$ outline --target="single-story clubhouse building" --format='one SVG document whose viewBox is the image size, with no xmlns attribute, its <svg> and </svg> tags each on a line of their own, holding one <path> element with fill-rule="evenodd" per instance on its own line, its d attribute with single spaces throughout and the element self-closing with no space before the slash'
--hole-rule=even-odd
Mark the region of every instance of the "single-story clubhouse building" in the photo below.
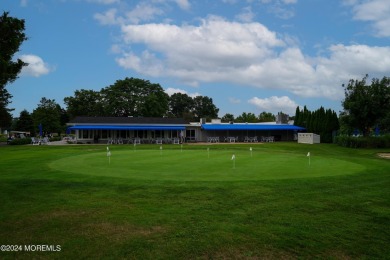
<svg viewBox="0 0 390 260">
<path fill-rule="evenodd" d="M 74 133 L 78 142 L 89 143 L 173 143 L 177 144 L 183 142 L 261 142 L 288 141 L 297 140 L 297 132 L 305 132 L 305 128 L 300 127 L 289 124 L 282 124 L 277 122 L 261 123 L 223 123 L 218 119 L 207 122 L 203 119 L 198 122 L 188 122 L 181 118 L 161 118 L 139 117 L 76 117 L 68 123 L 67 133 Z"/>
</svg>

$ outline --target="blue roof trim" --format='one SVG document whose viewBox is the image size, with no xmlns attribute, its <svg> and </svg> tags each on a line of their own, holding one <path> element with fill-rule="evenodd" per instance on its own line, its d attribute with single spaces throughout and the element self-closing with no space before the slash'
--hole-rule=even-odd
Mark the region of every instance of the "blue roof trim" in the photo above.
<svg viewBox="0 0 390 260">
<path fill-rule="evenodd" d="M 185 130 L 185 126 L 168 126 L 150 125 L 126 126 L 122 126 L 102 125 L 77 125 L 69 127 L 68 126 L 68 130 Z"/>
<path fill-rule="evenodd" d="M 306 130 L 305 128 L 293 125 L 279 124 L 271 124 L 273 125 L 267 124 L 203 124 L 202 127 L 203 130 L 217 130 L 215 131 L 222 130 L 254 130 L 258 130 L 262 131 L 269 130 L 286 130 L 301 131 Z"/>
</svg>

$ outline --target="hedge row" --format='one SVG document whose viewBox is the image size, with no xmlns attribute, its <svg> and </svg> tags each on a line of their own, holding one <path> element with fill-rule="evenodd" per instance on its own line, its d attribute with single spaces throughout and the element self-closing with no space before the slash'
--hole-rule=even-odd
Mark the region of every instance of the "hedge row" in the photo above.
<svg viewBox="0 0 390 260">
<path fill-rule="evenodd" d="M 390 135 L 383 135 L 385 136 L 371 137 L 364 137 L 342 136 L 336 136 L 335 141 L 338 145 L 351 148 L 390 148 Z"/>
<path fill-rule="evenodd" d="M 11 145 L 22 145 L 31 144 L 31 138 L 16 138 L 18 139 L 14 139 L 10 142 L 8 143 Z"/>
</svg>

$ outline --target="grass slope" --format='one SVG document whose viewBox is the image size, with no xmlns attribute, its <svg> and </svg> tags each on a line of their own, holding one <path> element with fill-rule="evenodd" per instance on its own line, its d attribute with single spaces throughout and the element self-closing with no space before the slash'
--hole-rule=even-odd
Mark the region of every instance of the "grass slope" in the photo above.
<svg viewBox="0 0 390 260">
<path fill-rule="evenodd" d="M 390 239 L 390 161 L 377 158 L 375 154 L 380 150 L 353 150 L 330 145 L 301 145 L 289 143 L 254 145 L 251 157 L 248 145 L 183 146 L 183 152 L 179 146 L 164 146 L 162 151 L 156 146 L 114 146 L 110 149 L 112 154 L 109 165 L 105 146 L 43 146 L 0 147 L 0 241 L 2 245 L 61 245 L 61 252 L 0 252 L 0 258 L 129 258 L 152 259 L 201 258 L 374 258 L 384 259 L 390 257 L 388 246 Z M 235 170 L 231 159 L 233 152 L 236 156 Z M 312 155 L 310 168 L 307 155 L 308 150 Z"/>
</svg>

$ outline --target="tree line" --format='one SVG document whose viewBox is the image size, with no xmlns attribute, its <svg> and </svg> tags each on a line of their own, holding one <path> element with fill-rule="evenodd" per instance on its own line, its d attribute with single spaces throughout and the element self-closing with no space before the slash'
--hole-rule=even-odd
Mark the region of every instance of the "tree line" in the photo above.
<svg viewBox="0 0 390 260">
<path fill-rule="evenodd" d="M 202 118 L 217 118 L 219 110 L 214 104 L 212 98 L 205 96 L 201 96 L 191 97 L 186 94 L 178 93 L 169 96 L 159 84 L 151 83 L 147 80 L 135 78 L 126 78 L 123 80 L 117 80 L 114 84 L 97 91 L 84 89 L 75 91 L 73 96 L 65 97 L 63 102 L 67 105 L 65 110 L 53 99 L 42 98 L 36 109 L 30 114 L 27 110 L 23 110 L 18 118 L 14 121 L 12 128 L 22 131 L 27 131 L 35 133 L 39 124 L 42 124 L 44 132 L 57 133 L 64 132 L 66 123 L 71 119 L 78 116 L 127 117 L 181 117 L 190 121 Z"/>
<path fill-rule="evenodd" d="M 126 78 L 123 80 L 117 80 L 114 84 L 101 89 L 100 91 L 89 90 L 83 89 L 75 91 L 73 96 L 65 97 L 63 102 L 67 105 L 65 110 L 53 99 L 43 97 L 37 107 L 30 114 L 27 110 L 23 110 L 18 118 L 14 120 L 12 128 L 21 131 L 26 131 L 36 134 L 39 125 L 42 124 L 44 133 L 63 133 L 69 120 L 78 116 L 127 117 L 170 117 L 183 118 L 189 121 L 199 121 L 201 117 L 208 120 L 218 118 L 219 109 L 215 105 L 212 98 L 205 96 L 201 96 L 191 97 L 186 94 L 180 93 L 175 93 L 169 97 L 159 84 L 151 83 L 147 80 L 135 78 Z M 271 113 L 263 112 L 258 116 L 252 113 L 244 113 L 236 118 L 231 114 L 227 114 L 222 117 L 222 122 L 266 122 L 275 121 L 275 116 Z"/>
<path fill-rule="evenodd" d="M 191 97 L 186 94 L 180 93 L 175 93 L 170 97 L 159 84 L 151 83 L 147 80 L 135 78 L 126 78 L 123 80 L 117 80 L 114 84 L 100 90 L 101 91 L 87 90 L 76 90 L 74 96 L 64 98 L 65 103 L 70 117 L 81 116 L 103 116 L 126 117 L 181 117 L 193 120 L 205 117 L 208 118 L 217 118 L 219 110 L 214 104 L 212 98 L 205 96 L 201 96 Z"/>
</svg>

